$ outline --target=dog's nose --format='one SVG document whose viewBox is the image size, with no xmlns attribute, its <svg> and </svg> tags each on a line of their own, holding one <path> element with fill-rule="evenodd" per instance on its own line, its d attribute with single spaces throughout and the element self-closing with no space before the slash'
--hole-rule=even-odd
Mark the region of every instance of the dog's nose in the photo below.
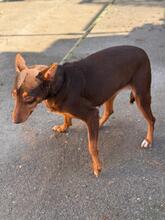
<svg viewBox="0 0 165 220">
<path fill-rule="evenodd" d="M 13 111 L 12 116 L 12 122 L 16 124 L 18 124 L 22 122 L 19 117 L 16 117 L 16 116 Z"/>
<path fill-rule="evenodd" d="M 13 123 L 17 124 L 21 123 L 21 120 L 16 119 L 12 119 Z"/>
</svg>

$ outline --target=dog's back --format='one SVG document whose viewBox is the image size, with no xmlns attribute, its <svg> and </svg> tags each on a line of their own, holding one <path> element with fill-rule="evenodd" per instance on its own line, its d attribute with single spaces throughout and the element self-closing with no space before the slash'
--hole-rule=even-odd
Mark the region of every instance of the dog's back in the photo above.
<svg viewBox="0 0 165 220">
<path fill-rule="evenodd" d="M 83 75 L 85 82 L 85 95 L 95 106 L 100 105 L 106 101 L 110 97 L 115 93 L 124 87 L 132 83 L 133 77 L 141 68 L 148 68 L 150 71 L 150 65 L 148 57 L 146 53 L 141 49 L 137 47 L 131 46 L 118 46 L 116 47 L 112 47 L 95 53 L 79 61 L 71 63 L 64 65 L 66 72 L 77 72 L 79 75 L 83 73 Z"/>
</svg>

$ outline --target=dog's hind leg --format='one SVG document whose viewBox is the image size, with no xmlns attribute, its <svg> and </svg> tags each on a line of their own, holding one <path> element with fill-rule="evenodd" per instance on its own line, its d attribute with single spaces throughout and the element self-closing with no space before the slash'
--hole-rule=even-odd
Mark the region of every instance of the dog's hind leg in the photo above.
<svg viewBox="0 0 165 220">
<path fill-rule="evenodd" d="M 152 113 L 151 108 L 151 98 L 150 94 L 146 95 L 144 96 L 146 97 L 138 96 L 137 94 L 135 99 L 138 107 L 142 113 L 145 118 L 147 122 L 147 132 L 146 136 L 141 145 L 141 147 L 147 148 L 148 147 L 152 144 L 153 140 L 154 127 L 155 119 Z"/>
<path fill-rule="evenodd" d="M 64 123 L 62 125 L 58 125 L 53 127 L 52 130 L 59 132 L 65 132 L 72 124 L 72 117 L 71 117 L 68 115 L 64 114 Z"/>
<path fill-rule="evenodd" d="M 133 95 L 135 99 L 137 105 L 139 109 L 142 113 L 147 122 L 147 132 L 146 136 L 141 145 L 141 147 L 145 148 L 150 147 L 153 141 L 153 137 L 154 129 L 155 119 L 152 113 L 151 106 L 151 72 L 150 63 L 148 62 L 146 62 L 142 69 L 137 72 L 132 81 L 132 85 L 133 85 L 132 89 Z"/>
<path fill-rule="evenodd" d="M 114 96 L 113 96 L 107 101 L 103 104 L 104 108 L 104 110 L 103 114 L 100 119 L 99 122 L 99 127 L 102 127 L 104 123 L 108 120 L 109 116 L 113 113 L 113 103 L 116 96 L 115 94 Z"/>
</svg>

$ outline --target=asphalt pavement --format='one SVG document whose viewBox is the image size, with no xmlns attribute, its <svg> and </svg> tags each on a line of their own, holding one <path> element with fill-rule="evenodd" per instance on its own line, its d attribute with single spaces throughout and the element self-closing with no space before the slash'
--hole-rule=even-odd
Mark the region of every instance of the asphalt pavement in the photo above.
<svg viewBox="0 0 165 220">
<path fill-rule="evenodd" d="M 15 75 L 14 62 L 16 53 L 21 52 L 29 65 L 35 64 L 49 64 L 53 62 L 59 62 L 66 53 L 92 22 L 107 1 L 96 0 L 78 0 L 34 1 L 20 1 L 0 2 L 0 220 L 135 220 L 165 220 L 165 100 L 165 1 L 118 1 L 94 29 L 88 37 L 74 53 L 72 60 L 79 59 L 104 48 L 116 45 L 135 45 L 145 49 L 151 59 L 152 73 L 152 105 L 153 113 L 157 120 L 156 123 L 153 148 L 141 150 L 140 145 L 146 133 L 146 123 L 135 105 L 129 105 L 129 91 L 122 91 L 115 100 L 114 113 L 99 133 L 99 148 L 103 169 L 101 174 L 97 179 L 92 173 L 90 165 L 90 159 L 87 148 L 87 133 L 85 125 L 80 120 L 74 120 L 73 125 L 67 133 L 61 134 L 53 132 L 51 128 L 55 125 L 63 122 L 62 117 L 48 112 L 44 105 L 39 106 L 25 123 L 18 125 L 13 124 L 11 120 L 11 113 L 13 109 L 13 101 L 11 95 L 11 91 Z"/>
</svg>

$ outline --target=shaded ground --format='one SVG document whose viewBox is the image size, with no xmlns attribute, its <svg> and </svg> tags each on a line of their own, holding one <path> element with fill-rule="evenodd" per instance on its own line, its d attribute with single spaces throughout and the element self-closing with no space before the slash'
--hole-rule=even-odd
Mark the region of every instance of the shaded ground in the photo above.
<svg viewBox="0 0 165 220">
<path fill-rule="evenodd" d="M 73 59 L 78 59 L 100 49 L 115 45 L 126 44 L 136 45 L 145 49 L 151 59 L 153 78 L 152 84 L 153 112 L 157 119 L 154 145 L 152 149 L 146 150 L 139 149 L 146 131 L 146 124 L 135 106 L 129 106 L 129 92 L 125 91 L 117 97 L 115 104 L 115 112 L 104 128 L 100 130 L 99 143 L 100 154 L 103 164 L 103 172 L 97 180 L 90 171 L 90 160 L 87 150 L 87 139 L 86 128 L 81 121 L 75 120 L 67 134 L 55 134 L 50 128 L 55 124 L 62 123 L 62 117 L 48 113 L 42 105 L 36 110 L 26 123 L 19 125 L 13 125 L 11 121 L 11 113 L 13 106 L 12 98 L 10 93 L 14 77 L 14 58 L 17 51 L 22 52 L 29 64 L 39 63 L 48 64 L 55 61 L 60 61 L 63 56 L 73 44 L 101 8 L 103 4 L 89 4 L 84 1 L 63 1 L 32 1 L 0 3 L 0 117 L 0 210 L 0 220 L 52 220 L 56 219 L 123 220 L 161 220 L 165 219 L 165 140 L 164 131 L 165 119 L 164 114 L 165 72 L 165 48 L 164 1 L 156 1 L 146 6 L 146 2 L 128 4 L 123 5 L 119 4 L 113 7 L 112 11 L 97 25 L 90 36 L 75 52 Z"/>
</svg>

